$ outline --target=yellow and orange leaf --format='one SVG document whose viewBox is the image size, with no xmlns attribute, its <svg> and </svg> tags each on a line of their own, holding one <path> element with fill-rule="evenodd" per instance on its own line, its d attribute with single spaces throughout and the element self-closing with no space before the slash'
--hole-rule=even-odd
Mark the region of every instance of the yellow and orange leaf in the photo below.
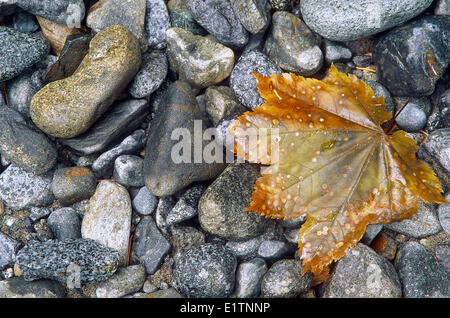
<svg viewBox="0 0 450 318">
<path fill-rule="evenodd" d="M 412 217 L 418 208 L 418 199 L 428 202 L 444 203 L 441 184 L 430 167 L 416 158 L 417 145 L 404 131 L 398 130 L 391 134 L 386 133 L 381 126 L 393 116 L 386 112 L 383 97 L 376 98 L 371 88 L 354 76 L 340 72 L 332 65 L 324 81 L 289 74 L 273 75 L 266 77 L 256 74 L 259 92 L 266 102 L 252 111 L 247 112 L 235 120 L 228 130 L 235 138 L 235 152 L 244 159 L 270 166 L 256 182 L 248 211 L 255 211 L 272 218 L 292 219 L 306 213 L 307 219 L 300 229 L 299 238 L 299 252 L 304 265 L 304 272 L 310 270 L 314 273 L 320 273 L 326 265 L 339 259 L 360 240 L 368 224 L 388 223 Z M 248 129 L 254 127 L 258 138 L 269 138 L 276 127 L 279 138 L 277 145 L 278 158 L 274 161 L 271 155 L 275 150 L 265 143 L 250 143 Z"/>
</svg>

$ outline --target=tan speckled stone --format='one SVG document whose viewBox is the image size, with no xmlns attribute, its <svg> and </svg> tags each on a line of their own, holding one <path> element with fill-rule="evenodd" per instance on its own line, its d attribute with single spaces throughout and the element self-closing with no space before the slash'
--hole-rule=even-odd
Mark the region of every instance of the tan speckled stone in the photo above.
<svg viewBox="0 0 450 318">
<path fill-rule="evenodd" d="M 86 131 L 110 106 L 135 75 L 139 69 L 141 61 L 141 55 L 138 42 L 134 35 L 122 26 L 115 25 L 107 28 L 98 33 L 91 41 L 88 53 L 72 76 L 48 84 L 37 93 L 31 101 L 30 110 L 32 119 L 39 128 L 50 135 L 63 138 L 71 138 L 79 135 Z"/>
</svg>

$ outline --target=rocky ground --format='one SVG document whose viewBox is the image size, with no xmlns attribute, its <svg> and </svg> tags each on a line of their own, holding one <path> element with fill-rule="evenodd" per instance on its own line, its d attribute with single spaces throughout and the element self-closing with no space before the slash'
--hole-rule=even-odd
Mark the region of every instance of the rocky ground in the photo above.
<svg viewBox="0 0 450 318">
<path fill-rule="evenodd" d="M 430 297 L 450 297 L 450 204 L 434 205 L 421 203 L 418 213 L 411 220 L 385 225 L 370 225 L 360 243 L 333 266 L 329 280 L 316 286 L 309 273 L 300 277 L 302 267 L 296 254 L 297 232 L 305 217 L 287 221 L 269 220 L 252 212 L 242 212 L 248 206 L 259 167 L 245 163 L 221 164 L 217 163 L 175 164 L 171 159 L 171 132 L 182 126 L 193 132 L 192 120 L 201 119 L 205 127 L 217 127 L 222 133 L 233 118 L 263 103 L 251 71 L 265 75 L 286 72 L 322 79 L 332 62 L 342 71 L 354 74 L 367 82 L 378 96 L 383 95 L 389 111 L 398 111 L 407 100 L 411 100 L 396 122 L 422 145 L 417 155 L 433 167 L 447 192 L 450 185 L 450 97 L 448 67 L 450 56 L 450 2 L 446 0 L 229 0 L 133 0 L 85 0 L 1 0 L 0 11 L 0 297 Z M 424 143 L 422 131 L 428 134 Z"/>
</svg>

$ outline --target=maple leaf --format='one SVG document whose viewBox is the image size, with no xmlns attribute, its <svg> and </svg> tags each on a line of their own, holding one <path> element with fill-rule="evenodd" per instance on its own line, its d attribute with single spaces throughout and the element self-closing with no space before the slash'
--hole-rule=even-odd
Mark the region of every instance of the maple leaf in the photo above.
<svg viewBox="0 0 450 318">
<path fill-rule="evenodd" d="M 328 264 L 339 259 L 360 240 L 368 224 L 381 224 L 400 221 L 412 217 L 418 208 L 418 199 L 428 202 L 444 203 L 441 184 L 431 168 L 416 158 L 417 144 L 404 131 L 398 130 L 392 133 L 386 133 L 381 126 L 393 116 L 386 112 L 383 97 L 376 98 L 371 88 L 354 76 L 341 73 L 332 65 L 326 78 L 322 81 L 293 74 L 272 75 L 268 78 L 254 73 L 258 83 L 258 89 L 266 103 L 236 118 L 228 130 L 235 138 L 235 153 L 247 160 L 256 155 L 256 162 L 270 166 L 255 184 L 250 205 L 246 210 L 259 212 L 267 217 L 289 219 L 298 217 L 306 213 L 307 219 L 300 229 L 298 241 L 299 253 L 304 265 L 303 274 L 308 270 L 317 274 L 321 273 Z M 255 128 L 260 137 L 271 136 L 271 128 L 279 128 L 278 158 L 274 163 L 271 153 L 275 150 L 263 143 L 251 144 L 245 132 L 249 128 Z"/>
</svg>

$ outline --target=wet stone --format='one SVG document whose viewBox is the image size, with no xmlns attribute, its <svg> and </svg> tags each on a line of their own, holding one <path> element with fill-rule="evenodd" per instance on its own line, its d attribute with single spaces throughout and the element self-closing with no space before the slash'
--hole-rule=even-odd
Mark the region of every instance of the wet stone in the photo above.
<svg viewBox="0 0 450 318">
<path fill-rule="evenodd" d="M 170 241 L 175 253 L 177 253 L 181 251 L 185 251 L 197 246 L 201 245 L 205 243 L 205 234 L 201 231 L 196 228 L 189 226 L 180 226 L 176 225 L 171 227 L 171 234 Z"/>
<path fill-rule="evenodd" d="M 176 10 L 170 10 L 169 13 L 173 28 L 174 27 L 182 28 L 193 33 L 195 35 L 206 35 L 207 33 L 196 21 L 191 11 L 184 9 L 178 9 Z"/>
<path fill-rule="evenodd" d="M 75 73 L 70 77 L 50 83 L 34 95 L 30 107 L 31 117 L 38 127 L 48 134 L 56 137 L 67 138 L 75 137 L 87 131 L 101 115 L 107 111 L 113 102 L 132 79 L 139 69 L 141 58 L 137 41 L 131 32 L 121 26 L 116 25 L 104 29 L 95 36 L 90 43 L 90 49 Z"/>
<path fill-rule="evenodd" d="M 287 245 L 285 242 L 276 240 L 265 240 L 263 241 L 262 241 L 258 249 L 258 256 L 265 259 L 270 260 L 276 260 L 281 258 L 287 254 L 289 250 Z"/>
<path fill-rule="evenodd" d="M 228 46 L 240 48 L 245 46 L 248 40 L 248 33 L 237 18 L 229 1 L 223 0 L 185 0 L 185 4 L 192 13 L 196 21 L 207 31 L 211 34 L 221 43 Z"/>
<path fill-rule="evenodd" d="M 241 56 L 234 67 L 230 79 L 230 86 L 233 90 L 239 102 L 248 108 L 255 108 L 259 106 L 264 102 L 257 89 L 257 81 L 251 73 L 257 73 L 267 77 L 271 74 L 281 74 L 282 72 L 280 68 L 266 55 L 258 51 L 252 51 L 248 51 L 241 55 Z"/>
<path fill-rule="evenodd" d="M 30 213 L 29 217 L 31 220 L 31 221 L 35 223 L 41 219 L 46 218 L 52 213 L 52 210 L 50 208 L 42 207 L 31 207 L 30 209 Z"/>
<path fill-rule="evenodd" d="M 0 298 L 61 298 L 65 296 L 65 291 L 63 286 L 58 283 L 54 281 L 48 280 L 43 280 L 35 281 L 31 282 L 27 281 L 20 277 L 15 277 L 7 280 L 0 281 Z"/>
<path fill-rule="evenodd" d="M 198 214 L 198 204 L 201 197 L 206 188 L 201 185 L 197 185 L 199 186 L 194 186 L 185 191 L 181 196 L 171 211 L 167 215 L 166 221 L 169 226 L 183 222 L 194 217 Z"/>
<path fill-rule="evenodd" d="M 72 167 L 70 168 L 61 168 L 56 170 L 53 177 L 52 186 L 52 191 L 58 201 L 65 206 L 90 198 L 94 194 L 97 183 L 97 179 L 96 178 L 90 169 L 83 167 Z"/>
<path fill-rule="evenodd" d="M 371 224 L 367 225 L 365 232 L 362 238 L 361 237 L 361 242 L 369 246 L 376 237 L 381 231 L 383 227 L 383 225 L 381 224 Z"/>
<path fill-rule="evenodd" d="M 50 279 L 55 280 L 63 284 L 71 283 L 76 285 L 78 278 L 76 278 L 79 272 L 79 283 L 83 284 L 91 282 L 100 282 L 112 276 L 118 267 L 119 256 L 117 251 L 99 244 L 92 240 L 80 239 L 70 239 L 63 241 L 48 241 L 40 243 L 32 242 L 28 244 L 20 250 L 16 258 L 16 263 L 23 277 L 27 281 L 31 281 L 41 279 Z M 69 280 L 75 278 L 75 282 Z"/>
<path fill-rule="evenodd" d="M 171 27 L 171 24 L 167 7 L 164 0 L 146 0 L 146 11 L 145 28 L 147 40 L 150 48 L 155 49 L 161 49 L 166 47 L 166 30 Z"/>
<path fill-rule="evenodd" d="M 169 234 L 169 227 L 166 221 L 167 216 L 170 211 L 172 210 L 176 203 L 174 199 L 170 196 L 160 197 L 155 213 L 155 221 L 158 228 L 161 232 L 165 234 Z"/>
<path fill-rule="evenodd" d="M 234 114 L 243 114 L 246 110 L 237 100 L 234 94 L 232 89 L 226 86 L 211 86 L 206 89 L 205 94 L 206 111 L 211 119 L 215 127 L 224 117 Z"/>
<path fill-rule="evenodd" d="M 234 12 L 237 17 L 243 26 L 246 30 L 253 34 L 257 34 L 262 32 L 266 29 L 270 22 L 270 11 L 271 7 L 268 0 L 231 0 L 230 2 Z"/>
<path fill-rule="evenodd" d="M 28 33 L 29 33 L 37 31 L 39 29 L 39 25 L 36 20 L 36 19 L 33 15 L 26 12 L 17 12 L 13 17 L 13 28 L 21 32 Z"/>
<path fill-rule="evenodd" d="M 352 57 L 352 53 L 350 49 L 339 43 L 325 39 L 324 42 L 324 51 L 325 61 L 329 64 L 346 61 L 350 60 Z"/>
<path fill-rule="evenodd" d="M 448 40 L 450 30 L 449 26 L 450 22 L 447 17 L 441 16 L 426 16 L 424 18 L 410 22 L 387 33 L 377 44 L 374 51 L 374 59 L 378 67 L 378 76 L 381 84 L 387 87 L 389 91 L 398 96 L 416 96 L 431 95 L 435 88 L 435 84 L 445 71 L 450 61 Z"/>
<path fill-rule="evenodd" d="M 149 192 L 146 186 L 143 186 L 138 192 L 136 196 L 133 198 L 132 202 L 132 206 L 135 211 L 139 214 L 144 216 L 152 214 L 157 206 L 158 202 L 158 198 L 154 195 Z"/>
<path fill-rule="evenodd" d="M 143 160 L 141 157 L 133 155 L 121 155 L 115 160 L 113 176 L 116 182 L 123 185 L 127 187 L 141 187 L 144 185 L 143 168 Z"/>
<path fill-rule="evenodd" d="M 38 90 L 42 88 L 43 84 L 39 76 L 40 70 L 38 67 L 38 70 L 26 72 L 8 81 L 6 87 L 7 94 L 9 106 L 17 111 L 27 118 L 31 117 L 30 116 L 29 111 L 31 100 L 34 95 Z"/>
<path fill-rule="evenodd" d="M 83 0 L 66 0 L 52 1 L 30 0 L 17 0 L 16 5 L 26 11 L 35 15 L 40 16 L 60 24 L 69 24 L 73 26 L 79 25 L 83 19 L 85 15 L 85 8 Z"/>
<path fill-rule="evenodd" d="M 267 267 L 266 263 L 263 259 L 259 258 L 255 258 L 246 262 L 240 263 L 236 271 L 236 286 L 233 295 L 238 298 L 251 298 L 258 297 L 260 293 L 261 287 L 261 283 L 264 275 L 267 271 Z"/>
<path fill-rule="evenodd" d="M 366 84 L 370 86 L 372 89 L 376 97 L 378 97 L 382 96 L 384 100 L 387 112 L 391 112 L 394 113 L 395 108 L 393 100 L 391 94 L 387 89 L 386 87 L 379 83 L 375 81 L 366 81 Z"/>
<path fill-rule="evenodd" d="M 61 241 L 68 239 L 74 239 L 81 238 L 81 222 L 79 218 L 78 214 L 74 209 L 70 208 L 63 208 L 53 211 L 47 219 L 47 224 L 57 239 Z"/>
<path fill-rule="evenodd" d="M 237 265 L 236 258 L 229 249 L 221 245 L 208 244 L 204 244 L 180 253 L 175 260 L 174 271 L 175 277 L 178 283 L 178 288 L 181 293 L 187 297 L 198 298 L 207 298 L 228 297 L 233 291 L 235 284 L 235 272 Z"/>
</svg>

